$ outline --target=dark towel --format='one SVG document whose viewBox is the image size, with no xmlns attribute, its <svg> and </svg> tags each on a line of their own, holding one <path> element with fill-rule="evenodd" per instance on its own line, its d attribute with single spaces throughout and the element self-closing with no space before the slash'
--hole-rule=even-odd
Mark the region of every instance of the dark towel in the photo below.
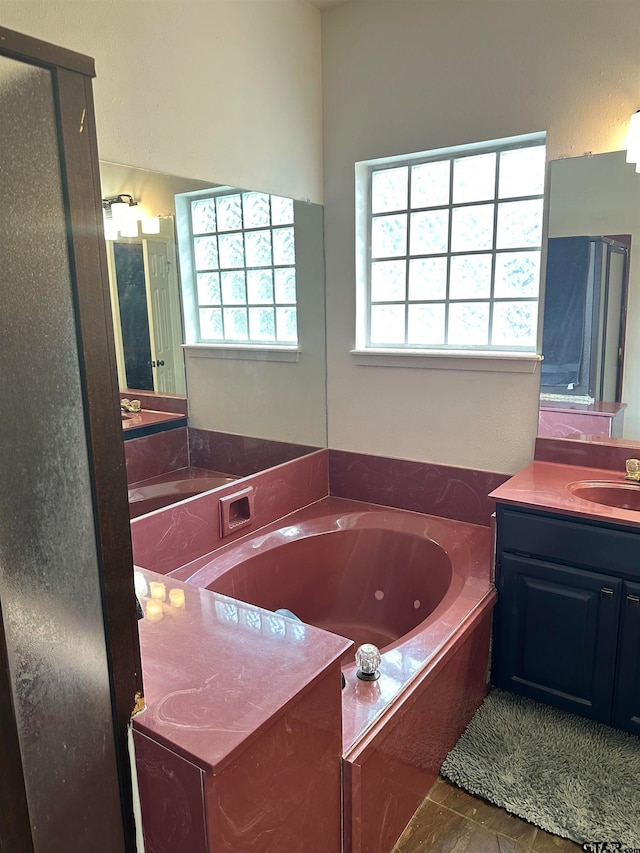
<svg viewBox="0 0 640 853">
<path fill-rule="evenodd" d="M 567 386 L 578 383 L 582 357 L 590 250 L 590 237 L 549 238 L 548 245 L 545 302 L 544 311 L 542 381 L 543 386 Z"/>
</svg>

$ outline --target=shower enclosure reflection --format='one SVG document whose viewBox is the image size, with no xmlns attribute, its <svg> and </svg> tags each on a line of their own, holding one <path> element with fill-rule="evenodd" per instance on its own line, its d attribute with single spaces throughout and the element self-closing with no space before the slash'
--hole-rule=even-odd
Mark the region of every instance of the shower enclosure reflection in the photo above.
<svg viewBox="0 0 640 853">
<path fill-rule="evenodd" d="M 550 437 L 589 439 L 616 437 L 640 439 L 640 395 L 634 381 L 634 367 L 640 359 L 638 313 L 634 308 L 640 296 L 640 178 L 622 151 L 555 161 L 550 164 L 549 238 L 547 260 L 539 434 Z"/>
</svg>

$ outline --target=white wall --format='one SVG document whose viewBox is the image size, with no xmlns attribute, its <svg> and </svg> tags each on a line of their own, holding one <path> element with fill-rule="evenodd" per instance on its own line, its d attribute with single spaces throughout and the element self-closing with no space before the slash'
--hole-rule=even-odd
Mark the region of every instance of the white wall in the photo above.
<svg viewBox="0 0 640 853">
<path fill-rule="evenodd" d="M 94 89 L 100 159 L 211 181 L 266 191 L 317 202 L 322 202 L 322 169 L 320 11 L 300 0 L 79 0 L 0 0 L 0 25 L 95 57 L 97 74 Z"/>
<path fill-rule="evenodd" d="M 629 272 L 629 285 L 622 401 L 627 403 L 624 424 L 624 436 L 636 440 L 640 439 L 640 383 L 639 379 L 640 357 L 640 174 L 636 173 L 634 166 L 625 162 L 625 152 L 614 152 L 590 157 L 564 159 L 551 164 L 549 236 L 565 236 L 630 234 L 632 238 Z"/>
<path fill-rule="evenodd" d="M 387 2 L 357 0 L 322 12 L 323 66 L 326 271 L 327 275 L 329 446 L 337 448 L 512 473 L 532 459 L 537 422 L 539 375 L 356 366 L 348 352 L 354 344 L 355 310 L 354 273 L 354 161 L 546 130 L 549 159 L 622 148 L 630 114 L 640 107 L 640 2 L 631 0 L 411 0 Z"/>
<path fill-rule="evenodd" d="M 324 295 L 323 210 L 321 206 L 297 202 L 294 206 L 296 257 L 296 279 L 299 353 L 296 361 L 249 360 L 227 350 L 227 358 L 202 357 L 203 353 L 186 348 L 186 368 L 189 403 L 189 424 L 194 427 L 314 446 L 326 446 L 326 412 Z"/>
</svg>

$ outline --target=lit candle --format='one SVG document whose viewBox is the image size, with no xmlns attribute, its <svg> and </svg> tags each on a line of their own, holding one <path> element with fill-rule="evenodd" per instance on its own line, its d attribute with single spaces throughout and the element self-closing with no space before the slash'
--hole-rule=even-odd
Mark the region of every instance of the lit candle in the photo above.
<svg viewBox="0 0 640 853">
<path fill-rule="evenodd" d="M 160 621 L 163 617 L 163 606 L 161 601 L 151 599 L 153 600 L 148 601 L 146 607 L 146 613 L 148 621 Z"/>
<path fill-rule="evenodd" d="M 151 596 L 153 599 L 157 599 L 161 601 L 164 601 L 166 597 L 166 593 L 165 584 L 160 582 L 150 582 L 149 586 L 150 588 Z"/>
<path fill-rule="evenodd" d="M 185 594 L 183 589 L 175 588 L 169 591 L 169 597 L 171 605 L 176 608 L 185 608 Z"/>
</svg>

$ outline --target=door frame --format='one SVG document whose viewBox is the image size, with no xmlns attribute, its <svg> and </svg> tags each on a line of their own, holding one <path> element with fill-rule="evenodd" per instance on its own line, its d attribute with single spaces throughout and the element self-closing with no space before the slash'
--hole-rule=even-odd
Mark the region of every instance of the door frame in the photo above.
<svg viewBox="0 0 640 853">
<path fill-rule="evenodd" d="M 131 716 L 144 702 L 127 497 L 127 486 L 105 247 L 92 85 L 95 69 L 91 58 L 0 26 L 0 54 L 51 71 L 62 173 L 62 190 L 66 216 L 71 283 L 74 305 L 93 506 L 105 636 L 109 670 L 113 729 L 124 837 L 127 850 L 136 850 L 136 839 L 128 735 Z M 0 617 L 0 759 L 3 763 L 0 787 L 3 806 L 0 812 L 0 850 L 31 851 L 33 847 L 19 743 L 12 701 L 13 692 L 3 625 Z"/>
</svg>

